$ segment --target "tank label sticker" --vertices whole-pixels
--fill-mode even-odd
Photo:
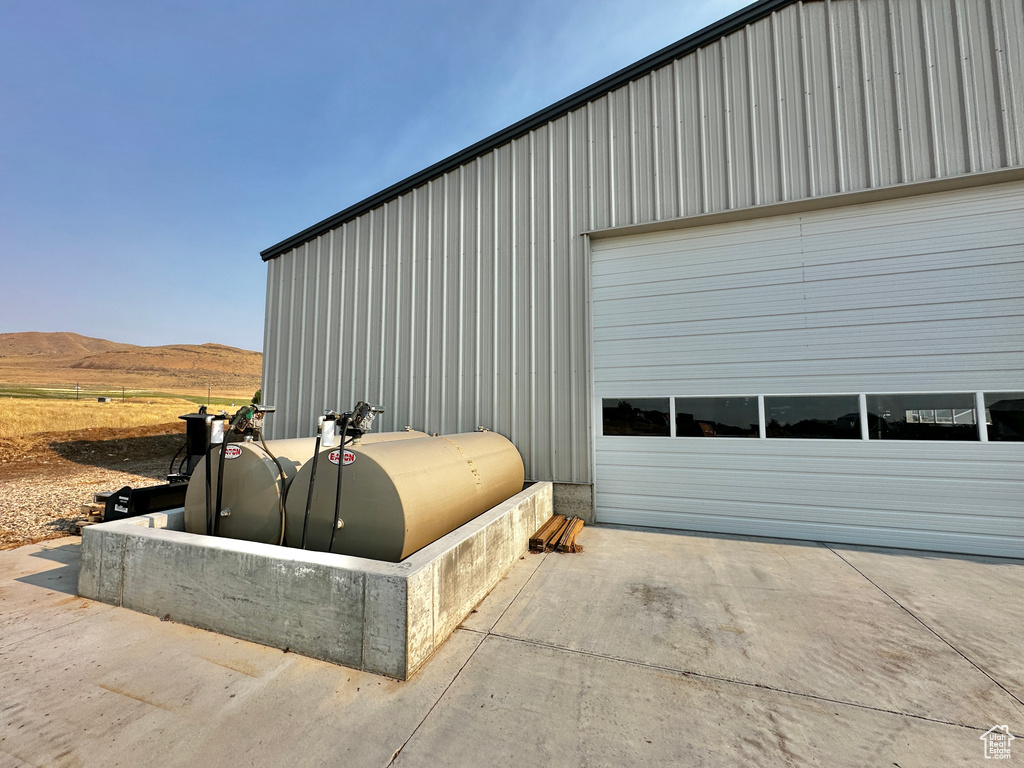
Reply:
[[[343,465],[345,466],[350,465],[355,462],[356,456],[353,452],[346,450],[344,452]],[[337,464],[339,463],[339,450],[334,450],[329,455],[329,459],[332,463]]]
[[[238,458],[242,454],[242,450],[240,446],[236,445],[228,445],[225,449],[225,459],[233,459]]]

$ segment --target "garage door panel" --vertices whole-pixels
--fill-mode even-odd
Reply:
[[[595,500],[599,521],[1024,557],[1024,443],[602,437],[601,398],[932,392],[1024,391],[1024,184],[1015,184],[726,225],[595,242],[593,251],[592,348],[595,425]]]
[[[689,318],[708,318],[742,316],[770,316],[783,311],[817,313],[901,306],[907,307],[1001,299],[1019,299],[1024,296],[1024,281],[1020,262],[981,269],[963,269],[922,273],[918,275],[895,278],[891,275],[836,278],[827,280],[799,279],[768,285],[690,290],[685,281],[662,280],[655,284],[611,288],[601,293],[603,309],[607,316],[618,314],[630,316],[639,311],[641,316],[655,317],[659,314],[684,315]]]
[[[902,355],[891,357],[875,356],[871,370],[884,369],[889,378],[898,374],[903,385],[896,389],[872,386],[850,386],[859,374],[862,383],[866,362],[844,356],[839,349],[836,354],[827,360],[828,371],[823,380],[829,385],[817,391],[846,392],[928,391],[935,388],[938,374],[958,374],[952,386],[944,389],[992,389],[994,385],[965,387],[965,378],[978,382],[992,381],[989,375],[1006,374],[1006,387],[1019,389],[1019,372],[1024,363],[1024,352],[1001,352],[998,359],[988,359],[993,355],[948,354],[941,357]],[[785,360],[720,362],[714,366],[698,362],[668,366],[630,366],[620,358],[617,367],[606,366],[601,391],[605,397],[624,396],[633,393],[628,387],[624,389],[622,384],[637,379],[662,382],[741,378],[754,381],[765,380],[784,382],[802,377],[822,378],[821,360]],[[920,386],[907,386],[905,379],[910,376],[918,378]],[[802,390],[796,388],[781,390],[794,395]],[[700,391],[716,391],[705,384]],[[757,379],[752,369],[757,364]],[[756,388],[758,395],[767,393]]]
[[[831,291],[828,295],[805,299],[802,291],[787,287],[774,293],[768,292],[709,296],[680,297],[667,294],[655,293],[648,297],[625,300],[608,299],[604,307],[603,323],[650,322],[681,316],[693,321],[702,322],[740,318],[761,319],[766,328],[779,319],[818,314],[826,322],[830,322],[833,315],[843,312],[869,313],[894,309],[902,310],[908,320],[915,319],[917,313],[939,307],[946,318],[951,317],[951,305],[968,305],[991,301],[1006,301],[1019,304],[1015,309],[1018,313],[1022,292],[1015,278],[1001,282],[993,280],[981,285],[975,283],[972,290],[951,285],[940,294],[932,292],[925,295],[900,294],[897,290],[848,292]],[[898,302],[901,295],[905,303]]]
[[[783,359],[798,350],[803,361],[832,359],[836,356],[834,328],[785,332],[773,331],[733,335],[726,350],[719,339],[700,337],[694,339],[676,336],[651,338],[640,335],[630,339],[608,341],[602,345],[602,354],[595,356],[595,365],[611,367],[627,356],[639,360],[662,361],[666,356],[699,358],[713,354],[726,362],[770,361]],[[891,330],[877,326],[849,331],[855,340],[848,340],[843,346],[843,354],[879,358],[912,354],[931,358],[948,356],[951,348],[969,348],[968,354],[1002,353],[1020,346],[1021,338],[1006,330],[1004,322],[991,321],[987,323],[949,322],[948,327],[939,329],[918,327],[901,331],[900,338],[893,339]],[[888,354],[880,355],[878,349],[885,349]]]
[[[696,341],[703,336],[711,337],[742,332],[749,333],[768,333],[823,328],[850,330],[875,326],[900,326],[901,331],[916,324],[945,324],[937,333],[966,322],[994,320],[997,327],[1012,328],[1024,317],[1021,298],[995,300],[939,303],[915,307],[911,315],[905,307],[890,307],[812,314],[794,312],[782,315],[773,315],[770,327],[765,323],[764,316],[690,319],[685,318],[669,321],[663,316],[648,318],[635,317],[629,322],[623,322],[623,316],[602,318],[600,324],[595,323],[593,339],[599,349],[600,343],[624,338],[690,336]]]
[[[655,296],[669,296],[676,299],[676,306],[691,311],[702,306],[718,306],[722,300],[734,302],[792,300],[806,300],[810,297],[863,296],[895,297],[897,303],[904,306],[907,298],[914,298],[913,304],[932,303],[940,297],[948,301],[964,298],[971,301],[998,298],[1020,298],[1024,293],[1024,276],[1021,272],[1021,253],[1005,253],[1002,259],[969,260],[965,255],[959,263],[936,264],[891,260],[885,262],[886,269],[867,277],[836,269],[826,269],[813,265],[748,274],[742,277],[717,276],[700,279],[664,272],[659,278],[633,282],[615,281],[600,289],[604,301],[628,301]],[[957,292],[945,298],[952,288]]]
[[[814,251],[842,253],[852,238],[860,246],[888,247],[892,245],[936,242],[951,237],[960,238],[966,248],[992,237],[1007,242],[1019,242],[1019,231],[1024,225],[1016,216],[1020,203],[1010,195],[1001,193],[987,198],[980,197],[971,202],[961,195],[955,209],[929,204],[916,207],[909,199],[895,205],[877,204],[813,212],[791,217],[780,217],[644,235],[629,236],[601,242],[599,252],[595,252],[595,267],[627,271],[631,262],[669,257],[683,248],[694,253],[694,262],[715,264],[756,259],[745,246],[757,246],[762,254],[794,252],[788,245],[794,241],[806,241]],[[913,221],[914,226],[907,228],[908,221]]]
[[[810,268],[824,274],[832,272],[869,271],[879,274],[961,266],[965,263],[994,264],[1019,259],[1018,243],[1024,238],[1024,225],[997,231],[923,238],[901,243],[891,241],[841,246],[834,244],[814,251]],[[639,284],[680,275],[697,282],[734,281],[751,282],[763,277],[765,282],[771,282],[775,273],[782,273],[805,266],[809,244],[801,239],[783,243],[772,243],[766,248],[758,247],[757,255],[742,259],[728,258],[727,254],[735,252],[733,246],[718,248],[702,248],[700,254],[689,257],[684,268],[680,265],[677,252],[668,252],[653,260],[630,258],[606,262],[607,253],[594,263],[594,288]]]
[[[598,495],[618,493],[643,500],[646,507],[660,499],[673,498],[676,508],[684,509],[699,501],[729,501],[749,506],[756,517],[765,513],[755,511],[766,505],[805,507],[808,485],[819,484],[826,489],[814,495],[815,503],[808,505],[821,510],[836,510],[837,516],[847,510],[869,507],[874,512],[904,513],[916,509],[922,514],[959,516],[966,530],[974,529],[975,517],[1016,519],[1016,515],[1003,508],[1024,496],[1019,482],[1015,488],[1006,482],[951,480],[931,474],[925,477],[875,478],[810,471],[817,466],[809,462],[805,473],[761,470],[739,472],[723,470],[698,472],[680,469],[621,468],[617,471],[606,470],[597,486]]]
[[[634,473],[638,468],[654,470],[670,470],[682,468],[695,473],[721,471],[737,473],[728,480],[733,483],[755,470],[772,476],[797,470],[802,473],[879,478],[947,478],[953,481],[998,481],[1017,488],[1017,493],[1024,493],[1024,477],[1013,478],[1019,466],[1019,450],[1011,444],[990,445],[968,442],[954,444],[943,442],[917,443],[906,441],[843,441],[843,445],[836,448],[835,441],[793,439],[764,441],[753,438],[653,438],[609,437],[601,439],[603,446],[597,457],[606,471],[601,477],[610,476],[617,472]],[[716,450],[717,446],[703,447],[709,444],[742,444],[734,450]],[[651,448],[635,447],[637,442],[661,442],[665,447]]]
[[[804,525],[817,523],[841,527],[854,527],[861,526],[892,530],[927,531],[933,534],[970,535],[980,530],[987,531],[988,535],[1009,536],[1024,546],[1019,527],[1008,517],[979,515],[969,522],[963,515],[949,512],[929,513],[913,510],[888,510],[797,504],[785,502],[766,502],[758,507],[737,500],[692,498],[681,508],[668,497],[653,497],[644,510],[655,513],[716,517],[727,517],[756,524],[767,522],[794,523]],[[627,510],[631,507],[629,494],[603,494],[601,501],[604,508]]]
[[[800,264],[810,254],[815,263],[825,266],[852,265],[877,259],[910,258],[931,253],[940,257],[961,251],[982,254],[987,251],[1016,246],[1021,241],[1024,225],[1021,221],[1006,222],[1006,213],[972,217],[971,230],[965,231],[961,219],[937,223],[925,230],[905,230],[902,236],[890,229],[873,228],[864,233],[844,233],[840,238],[831,232],[809,237],[806,226],[794,229],[788,238],[741,243],[732,238],[706,234],[701,240],[699,248],[688,250],[687,266],[698,279],[713,275],[738,276],[754,272],[789,268]],[[625,244],[618,246],[599,243],[600,250],[593,253],[594,281],[629,280],[633,275],[664,270],[670,273],[679,268],[678,253],[687,246],[681,241],[662,243],[657,249]]]
[[[751,517],[777,517],[781,508],[812,510],[812,516],[855,522],[868,513],[891,515],[893,520],[907,514],[933,518],[934,526],[951,531],[968,531],[989,520],[1019,521],[1017,516],[1003,510],[991,511],[993,506],[1008,503],[1009,489],[974,483],[964,483],[959,488],[938,478],[932,478],[932,485],[863,480],[859,482],[846,476],[830,477],[826,474],[810,477],[791,474],[785,478],[759,478],[753,473],[742,478],[730,477],[728,473],[700,476],[690,473],[677,472],[647,483],[635,492],[613,492],[606,489],[629,489],[628,476],[611,474],[598,487],[599,502],[618,497],[642,500],[644,508],[685,511],[707,503],[727,503],[741,505]],[[820,482],[826,489],[812,496],[818,503],[806,504],[808,486]],[[752,485],[757,479],[765,479],[764,486]],[[977,492],[965,502],[972,490]]]
[[[994,221],[1008,228],[1020,223],[1012,217],[1019,209],[1019,202],[1014,193],[1006,193],[1011,184],[984,189],[979,188],[961,193],[950,193],[909,198],[893,203],[880,203],[845,207],[805,214],[800,217],[802,230],[808,237],[824,236],[833,239],[837,235],[844,235],[886,231],[889,240],[897,240],[913,237],[916,232],[926,234],[939,229],[949,229],[959,232],[988,228]],[[941,199],[956,201],[952,206],[935,202]],[[913,222],[913,227],[908,229],[907,222]],[[983,226],[976,226],[974,222],[983,222]]]
[[[921,345],[935,345],[935,355],[948,350],[951,343],[958,349],[961,341],[973,351],[994,351],[1012,349],[1020,341],[1007,326],[1007,318],[974,318],[966,320],[863,325],[843,329],[855,339],[847,348],[860,350],[860,354],[867,355],[877,351],[880,345],[921,349]],[[699,325],[659,324],[657,329],[647,326],[632,326],[594,335],[601,340],[602,355],[630,353],[641,355],[670,353],[692,355],[718,353],[722,349],[723,339],[701,332]],[[830,345],[837,326],[812,329],[795,325],[785,329],[765,329],[733,327],[727,346],[747,350],[746,355],[755,350],[785,351],[792,348],[794,341],[801,346]]]
[[[731,377],[720,377],[711,382],[706,376],[696,375],[691,378],[650,377],[641,381],[605,382],[595,388],[596,397],[623,397],[624,383],[631,397],[666,397],[668,392],[693,396],[749,396],[753,394],[789,394],[809,392],[864,392],[883,393],[908,391],[905,372],[867,373],[845,376],[841,384],[837,384],[835,376],[819,371],[796,375],[790,372],[783,376],[769,377],[745,373]],[[978,373],[978,389],[989,391],[1020,391],[1019,368],[1012,367],[1002,371],[988,370]],[[914,391],[957,391],[963,389],[963,374],[959,371],[931,372]]]

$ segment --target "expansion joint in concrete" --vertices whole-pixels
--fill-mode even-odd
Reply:
[[[477,644],[451,680],[418,723],[410,734],[392,755],[385,768],[390,768],[408,743],[413,739],[424,723],[442,700],[461,675],[463,671],[471,661],[483,643],[485,636]]]
[[[483,640],[492,637],[523,644],[546,648],[564,653],[585,656],[683,677],[689,677],[769,691],[774,693],[890,715],[982,732],[991,727],[987,725],[974,725],[935,718],[853,702],[775,687],[770,685],[644,662],[586,650],[572,649],[549,643],[492,632],[488,632]]]
[[[500,615],[489,628],[486,634],[491,634],[491,630],[503,619],[505,615],[512,606],[518,600],[520,596],[536,575],[539,570],[543,565],[546,558],[546,553],[539,553],[541,560],[527,579],[517,592],[515,596],[504,609]],[[527,556],[533,557],[537,553],[530,553],[528,550]]]
[[[847,559],[829,545],[823,542],[819,542],[845,563],[879,591],[927,630],[961,657],[1020,705],[1024,707],[1024,702],[995,678],[987,671],[952,643],[874,581]]]
[[[480,638],[472,652],[434,703],[409,736],[395,752],[388,763],[388,768],[392,765],[405,747],[413,738],[434,709],[441,701],[468,665],[485,640],[492,635],[493,628],[499,623],[506,613],[517,600],[532,580],[542,565],[546,556],[541,554],[541,561],[526,580],[500,615],[487,630],[470,629],[460,625],[459,630],[479,636]]]

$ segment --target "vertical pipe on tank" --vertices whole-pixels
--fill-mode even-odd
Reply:
[[[312,458],[311,473],[311,478],[306,501],[302,528],[301,541],[301,548],[306,549],[306,534],[313,493],[313,486],[315,479],[317,466],[323,430],[324,417],[321,417],[318,421],[316,440]]]
[[[207,452],[205,464],[205,498],[206,504],[205,508],[206,514],[206,531],[207,535],[212,535],[213,531],[212,523],[211,482],[211,466],[212,462],[209,451],[209,445],[207,445]]]
[[[218,469],[218,485],[216,495],[216,507],[213,513],[213,535],[217,535],[218,526],[222,508],[223,494],[223,483],[226,454],[228,444],[227,435],[221,446]]]
[[[342,493],[342,481],[344,462],[344,451],[347,433],[352,419],[352,414],[348,414],[346,417],[340,432],[338,466],[338,476],[337,480],[333,519],[328,552],[333,551],[340,512],[340,505]],[[311,481],[310,488],[314,487]]]

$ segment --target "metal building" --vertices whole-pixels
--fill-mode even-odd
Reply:
[[[597,521],[1024,557],[1024,4],[1017,0],[763,0],[262,252],[269,270],[263,379],[265,398],[278,406],[273,437],[310,435],[320,411],[366,398],[386,405],[385,428],[412,427],[444,433],[486,426],[510,437],[524,455],[529,479],[556,481],[556,503],[592,509]]]

